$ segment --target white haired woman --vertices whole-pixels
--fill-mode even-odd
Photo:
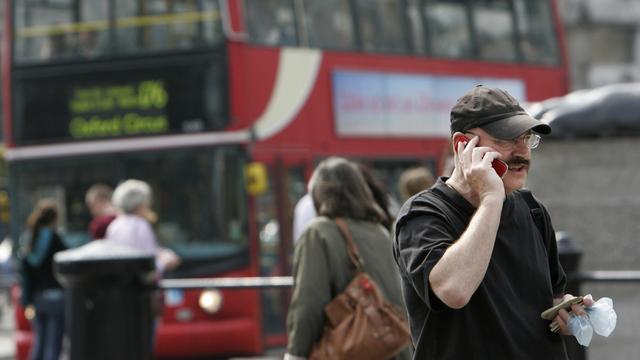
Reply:
[[[152,192],[150,186],[144,181],[132,179],[123,182],[116,188],[113,194],[113,204],[118,208],[119,213],[115,220],[107,227],[106,240],[112,243],[119,244],[154,253],[156,257],[156,269],[161,275],[164,271],[174,269],[179,263],[179,258],[174,252],[168,249],[159,247],[151,223],[155,222],[157,216],[151,209],[151,202]]]

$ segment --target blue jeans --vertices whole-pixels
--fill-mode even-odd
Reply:
[[[35,330],[35,341],[31,353],[31,360],[58,360],[61,354],[64,332],[64,290],[60,289],[49,289],[36,292],[34,298],[34,305],[36,313],[34,320],[32,324]]]

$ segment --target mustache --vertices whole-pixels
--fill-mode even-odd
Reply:
[[[530,160],[523,157],[518,156],[516,157],[511,159],[505,162],[510,166],[515,166],[522,165],[529,166],[530,164]]]

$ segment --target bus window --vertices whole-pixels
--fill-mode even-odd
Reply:
[[[72,15],[71,6],[63,4],[55,5],[47,3],[38,3],[23,1],[14,1],[15,45],[15,57],[17,62],[49,59],[58,59],[70,56],[73,43],[70,32],[63,26],[72,22]]]
[[[405,23],[402,18],[402,3],[394,0],[356,0],[358,22],[361,45],[363,50],[368,51],[375,51],[395,53],[403,53],[407,51],[407,42],[403,27]]]
[[[409,23],[409,27],[412,50],[417,54],[424,54],[427,52],[425,46],[425,32],[426,30],[423,25],[423,21],[420,6],[420,0],[407,0],[406,17]]]
[[[484,60],[509,61],[515,61],[517,57],[514,41],[514,24],[512,14],[512,9],[509,0],[483,0],[481,1],[474,1],[474,21],[477,40],[477,47],[480,58]]]
[[[15,20],[16,26],[16,58],[17,62],[40,60],[59,60],[77,56],[89,58],[108,53],[108,38],[109,34],[108,25],[108,1],[78,1],[65,4],[39,3],[23,1],[16,2]]]
[[[533,63],[554,64],[558,64],[558,56],[553,23],[552,19],[550,6],[547,1],[531,0],[515,0],[514,3],[520,37],[520,45],[524,61]]]
[[[126,0],[115,0],[116,18],[116,45],[118,52],[131,53],[150,51],[194,48],[217,44],[223,39],[218,1],[214,0],[198,1],[192,1],[140,0],[136,1]]]
[[[176,1],[154,0],[109,0],[101,1],[79,0],[50,2],[15,1],[15,58],[17,63],[63,60],[73,58],[90,58],[125,53],[200,48],[220,44],[223,38],[218,0],[192,0]]]
[[[73,246],[89,240],[87,229],[90,216],[84,204],[85,193],[90,186],[99,182],[115,187],[122,180],[133,178],[148,182],[153,191],[153,208],[158,214],[158,221],[155,226],[160,244],[174,249],[183,259],[184,263],[177,271],[186,272],[191,276],[202,275],[212,275],[210,271],[200,270],[223,260],[233,258],[248,262],[247,248],[248,242],[247,198],[243,185],[244,152],[237,146],[222,146],[212,149],[173,150],[105,155],[98,157],[68,158],[15,164],[11,169],[11,182],[15,190],[15,199],[12,203],[12,231],[21,231],[24,221],[36,200],[41,197],[55,197],[66,211],[66,220],[61,222],[65,229],[65,239]]]
[[[308,46],[335,49],[354,49],[354,33],[351,8],[348,0],[326,0],[322,1],[310,0],[304,1],[304,22],[308,39]]]
[[[247,27],[250,37],[254,42],[267,45],[280,45],[291,46],[297,44],[296,25],[293,4],[293,0],[246,0],[245,4],[247,16]]]
[[[109,31],[105,25],[108,21],[108,9],[106,1],[83,1],[80,9],[81,21],[85,22],[87,26],[79,27],[77,32],[74,36],[76,41],[74,52],[81,57],[90,58],[105,54],[109,52],[108,45]],[[94,24],[97,26],[90,26]]]
[[[472,49],[471,34],[469,25],[467,1],[463,0],[436,0],[425,3],[425,16],[430,36],[431,51],[434,56],[450,58],[470,58],[472,55]]]

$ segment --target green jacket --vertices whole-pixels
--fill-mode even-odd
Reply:
[[[293,264],[294,289],[287,318],[288,340],[288,354],[304,357],[308,356],[314,343],[320,339],[325,325],[324,307],[338,294],[343,291],[356,273],[355,267],[349,259],[344,240],[337,226],[332,220],[325,217],[317,217],[307,228],[296,245]],[[377,284],[385,297],[405,312],[405,308],[402,296],[400,275],[392,254],[392,241],[389,233],[382,225],[370,222],[347,219],[347,223],[359,253],[364,262],[365,269]],[[410,345],[406,350],[399,354],[395,359],[410,359]]]

